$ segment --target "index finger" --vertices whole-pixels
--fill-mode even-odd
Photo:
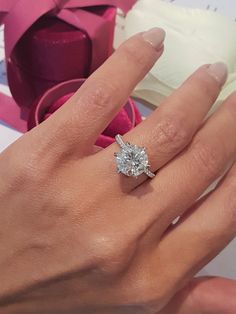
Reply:
[[[54,140],[58,139],[63,146],[63,140],[66,147],[67,153],[70,148],[77,153],[79,148],[79,152],[86,151],[94,144],[98,136],[102,132],[124,104],[132,91],[137,84],[148,72],[163,52],[163,44],[165,33],[162,29],[155,28],[145,32],[137,34],[122,44],[118,49],[98,70],[94,72],[77,92],[74,96],[70,98],[66,105],[61,108],[50,118],[43,124],[46,128],[50,125],[50,135],[56,130],[54,136]],[[67,139],[70,135],[70,140]]]

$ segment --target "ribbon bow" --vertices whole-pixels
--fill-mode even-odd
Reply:
[[[16,45],[26,31],[41,17],[47,13],[85,32],[92,41],[92,49],[91,72],[99,66],[104,60],[104,48],[102,44],[102,39],[110,38],[107,33],[109,29],[106,25],[105,19],[100,16],[93,13],[89,8],[96,6],[113,6],[119,8],[125,13],[132,7],[136,0],[0,0],[0,25],[4,23],[5,52],[7,63],[7,71],[9,72],[10,57]],[[0,93],[0,117],[2,121],[23,132],[27,131],[27,123],[22,110],[15,102],[13,98]]]
[[[6,59],[9,59],[13,50],[17,43],[26,31],[30,27],[42,16],[48,13],[87,33],[90,38],[93,39],[92,50],[92,60],[91,71],[97,68],[98,64],[101,64],[101,60],[104,54],[102,45],[96,40],[98,33],[102,39],[104,36],[107,32],[103,18],[87,10],[89,7],[98,6],[112,6],[119,7],[125,13],[129,10],[136,1],[137,0],[42,0],[38,1],[32,0],[2,0],[0,10],[0,23],[4,23],[5,27],[5,49]]]

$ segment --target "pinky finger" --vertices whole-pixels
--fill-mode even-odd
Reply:
[[[158,245],[157,254],[161,255],[167,264],[171,264],[175,256],[175,267],[169,271],[169,276],[174,279],[173,286],[180,287],[191,279],[195,274],[221,251],[236,235],[236,163],[231,168],[215,190],[198,203],[196,207],[184,216],[182,220],[169,230]]]

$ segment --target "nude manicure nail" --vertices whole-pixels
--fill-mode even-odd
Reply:
[[[143,33],[143,35],[142,35],[145,41],[149,42],[157,51],[161,50],[163,46],[163,44],[165,37],[166,34],[164,30],[160,28],[155,27]]]
[[[221,62],[217,62],[209,66],[208,71],[208,73],[212,76],[222,85],[226,82],[228,74],[228,72],[227,65],[225,63]]]

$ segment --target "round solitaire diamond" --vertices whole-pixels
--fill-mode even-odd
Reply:
[[[121,148],[119,152],[115,153],[117,168],[118,171],[128,176],[134,176],[136,177],[145,172],[145,171],[148,167],[148,157],[145,148],[130,144],[131,143],[125,143]]]

